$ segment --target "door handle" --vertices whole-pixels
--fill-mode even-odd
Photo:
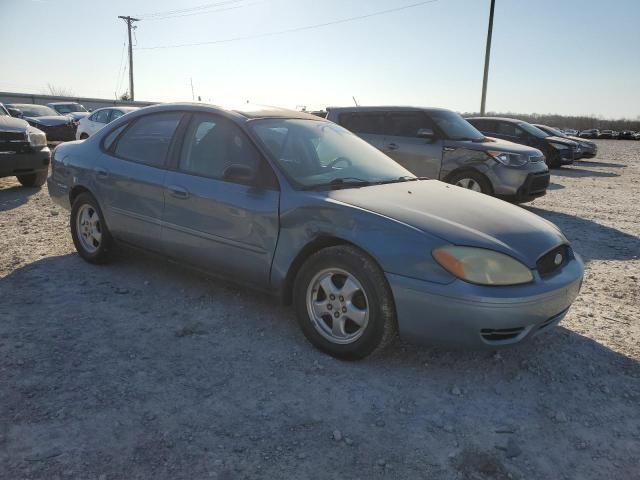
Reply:
[[[106,169],[98,167],[98,168],[95,169],[95,171],[98,177],[104,178],[108,177],[108,172]]]
[[[397,144],[393,143],[389,143],[387,146],[388,149],[391,150],[396,150],[400,147]]]
[[[179,199],[186,199],[190,196],[188,190],[183,187],[178,186],[174,185],[169,185],[167,188],[172,196]]]

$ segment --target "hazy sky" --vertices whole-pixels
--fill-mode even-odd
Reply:
[[[178,48],[134,50],[136,100],[191,101],[190,78],[203,101],[221,104],[249,101],[293,108],[302,104],[310,108],[352,104],[352,94],[362,105],[393,104],[447,107],[459,111],[479,110],[489,0],[439,0],[432,3],[369,18],[297,32],[216,44]],[[148,17],[136,25],[137,48],[222,40],[321,24],[413,4],[421,0],[43,0],[0,0],[1,91],[44,93],[47,83],[72,90],[75,95],[111,98],[127,90],[128,78],[121,65],[126,64],[125,25],[118,15]],[[635,118],[640,115],[640,0],[497,0],[487,106],[489,111],[583,114]],[[187,12],[196,13],[163,20],[149,15],[157,12],[189,8],[219,2],[219,7]]]

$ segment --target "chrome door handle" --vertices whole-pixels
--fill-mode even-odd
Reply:
[[[172,196],[179,199],[186,199],[190,196],[188,190],[182,187],[174,185],[169,185],[167,188]]]
[[[104,178],[108,177],[108,172],[106,169],[102,168],[96,168],[95,170],[98,177]]]
[[[394,143],[391,143],[387,145],[387,148],[390,150],[395,150],[399,148],[399,146],[398,145]]]

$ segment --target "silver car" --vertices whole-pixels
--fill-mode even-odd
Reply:
[[[437,179],[466,188],[516,202],[527,202],[545,194],[550,180],[549,172],[543,154],[537,149],[507,141],[487,137],[456,113],[445,109],[400,107],[349,107],[345,108],[328,108],[326,118],[347,128],[388,155],[417,176]]]
[[[106,262],[117,243],[133,244],[229,280],[267,291],[295,306],[301,330],[316,347],[334,356],[349,359],[362,358],[392,340],[398,330],[403,338],[447,344],[490,348],[521,343],[560,322],[580,290],[584,265],[560,230],[551,223],[523,209],[479,193],[433,180],[420,180],[384,154],[340,126],[309,114],[270,108],[230,110],[199,104],[167,104],[134,111],[116,120],[86,140],[64,143],[55,149],[48,186],[53,201],[70,209],[70,231],[79,256],[92,263]]]

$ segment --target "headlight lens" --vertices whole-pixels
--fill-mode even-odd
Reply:
[[[504,165],[514,167],[519,167],[525,165],[529,159],[527,157],[522,155],[513,153],[498,151],[487,151],[487,154],[495,160]]]
[[[563,144],[554,142],[550,142],[550,145],[554,148],[558,150],[568,150],[571,148],[567,145]]]
[[[447,246],[433,250],[432,254],[434,259],[446,270],[453,275],[465,281],[476,284],[496,286],[515,285],[533,282],[533,275],[530,269],[518,261],[507,255],[490,250],[480,248],[459,246]]]
[[[47,145],[46,134],[40,130],[36,128],[30,128],[28,131],[28,136],[29,142],[31,147],[36,148],[42,148]]]

